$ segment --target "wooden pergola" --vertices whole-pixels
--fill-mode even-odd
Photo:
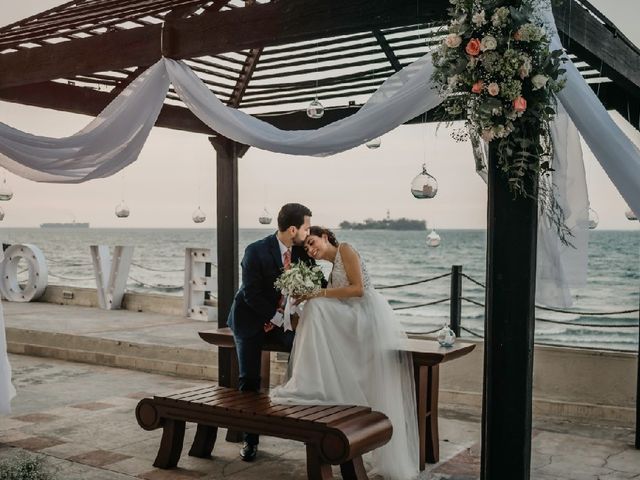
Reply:
[[[232,107],[251,113],[282,129],[314,129],[354,113],[388,77],[442,41],[441,27],[446,23],[449,0],[75,0],[0,29],[0,100],[95,116],[137,76],[164,56],[184,60],[220,99]],[[513,200],[490,157],[487,270],[487,303],[482,478],[529,478],[537,206],[535,199]],[[640,51],[586,0],[567,0],[553,11],[564,44],[576,65],[608,110],[615,110],[640,130]],[[207,134],[217,154],[218,325],[224,325],[238,284],[238,160],[249,148],[222,137],[198,120],[170,88],[156,126]],[[219,354],[220,384],[229,386],[235,367],[235,359]],[[306,117],[306,105],[317,96],[327,109],[319,121]],[[429,112],[411,122],[433,121],[435,112]]]

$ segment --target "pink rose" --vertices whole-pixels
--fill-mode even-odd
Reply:
[[[454,33],[449,35],[445,38],[444,42],[447,47],[452,48],[456,48],[460,45],[462,41],[462,37]]]
[[[513,36],[514,40],[519,41],[522,39],[522,33],[520,29],[514,33]]]
[[[481,41],[475,38],[472,38],[468,43],[465,49],[466,53],[472,56],[476,56],[480,53],[481,47]]]
[[[484,129],[481,134],[482,139],[486,142],[491,142],[495,137],[493,130],[491,128],[487,129]]]
[[[526,110],[527,106],[527,102],[525,98],[521,96],[519,96],[514,100],[513,101],[513,107],[516,112],[523,112]]]
[[[471,91],[474,93],[478,94],[482,93],[484,86],[484,84],[482,80],[480,80],[473,84]]]
[[[500,90],[498,83],[493,82],[489,84],[487,88],[488,93],[492,96],[497,96]]]

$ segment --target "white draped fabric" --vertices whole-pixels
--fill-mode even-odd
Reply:
[[[88,126],[71,137],[57,139],[29,134],[0,123],[0,165],[18,175],[39,182],[77,183],[112,175],[136,160],[157,117],[171,81],[183,101],[205,124],[226,137],[241,143],[284,154],[325,156],[344,151],[378,137],[439,104],[442,100],[431,84],[432,56],[428,54],[390,77],[358,112],[351,116],[315,130],[284,131],[239,110],[224,106],[184,62],[163,58],[137,78]],[[640,152],[615,124],[574,66],[567,63],[567,85],[559,95],[560,105],[558,116],[552,127],[556,153],[553,178],[556,194],[574,236],[571,240],[576,249],[563,246],[550,225],[541,217],[539,235],[537,301],[551,305],[566,306],[570,304],[569,287],[583,285],[586,278],[586,220],[588,205],[578,130],[631,208],[640,213]],[[560,48],[560,41],[556,33],[553,48]],[[551,14],[547,12],[547,21],[555,28]]]
[[[225,106],[205,85],[185,63],[165,58],[165,63],[172,83],[182,100],[197,117],[214,130],[224,136],[240,143],[275,152],[294,155],[326,156],[345,151],[384,134],[441,103],[443,99],[429,86],[432,70],[431,54],[427,54],[387,79],[365,105],[353,115],[315,130],[284,131],[241,111]]]
[[[156,121],[169,87],[168,77],[162,63],[158,62],[138,77],[93,120],[85,128],[73,135],[65,138],[55,138],[32,135],[0,123],[0,165],[15,174],[37,182],[62,183],[79,183],[98,178],[111,176],[137,159],[151,129]]]

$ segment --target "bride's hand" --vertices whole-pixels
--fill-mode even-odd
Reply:
[[[293,305],[298,305],[303,302],[310,299],[316,298],[320,296],[324,296],[324,289],[322,289],[318,291],[319,292],[303,295],[299,297],[294,297],[293,301]]]

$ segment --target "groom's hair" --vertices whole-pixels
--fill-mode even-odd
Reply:
[[[294,203],[288,203],[281,207],[278,216],[278,226],[279,230],[284,232],[291,226],[298,228],[304,223],[304,216],[312,216],[311,210],[302,204]]]

